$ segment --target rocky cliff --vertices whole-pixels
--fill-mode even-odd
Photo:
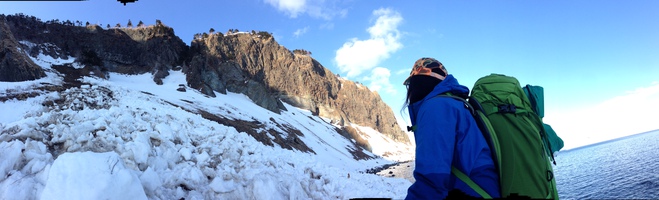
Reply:
[[[34,80],[46,76],[42,68],[38,66],[21,51],[19,43],[14,37],[4,16],[0,16],[0,81],[16,82],[17,81]]]
[[[212,91],[221,92],[227,91],[243,93],[250,97],[256,103],[275,112],[285,108],[279,103],[278,99],[300,108],[307,109],[318,115],[331,119],[340,124],[349,122],[373,128],[398,141],[405,142],[409,141],[406,135],[399,127],[393,115],[392,109],[383,102],[377,93],[372,92],[366,87],[338,77],[308,55],[294,53],[279,44],[266,34],[242,33],[230,33],[226,35],[220,34],[213,34],[193,40],[190,50],[193,56],[189,64],[185,68],[190,86],[198,89],[209,95],[213,95]]]
[[[14,46],[24,49],[33,56],[44,54],[57,58],[76,57],[77,61],[87,66],[92,66],[108,71],[131,74],[150,72],[154,74],[154,81],[159,82],[159,78],[167,76],[167,71],[180,65],[186,74],[188,86],[211,96],[228,91],[245,94],[258,105],[277,113],[284,109],[282,101],[301,108],[310,110],[314,114],[331,119],[338,124],[352,123],[373,128],[399,142],[409,142],[407,136],[398,126],[392,111],[380,98],[378,94],[361,85],[338,77],[308,55],[295,53],[278,44],[270,35],[264,32],[215,34],[207,34],[196,36],[189,47],[176,36],[173,29],[160,23],[152,26],[135,28],[114,28],[104,29],[97,25],[77,26],[72,23],[42,22],[35,17],[20,16],[5,16],[6,20],[0,21],[0,37],[3,43],[0,53],[0,74],[15,74],[17,70],[11,62],[21,62],[24,66],[17,71],[27,71],[35,66],[23,53],[18,51]],[[35,71],[32,76],[17,79],[12,81],[30,80],[43,76],[43,72]],[[1,53],[12,51],[9,59]]]
[[[72,24],[49,21],[45,23],[34,17],[9,15],[5,17],[6,23],[16,40],[30,42],[22,45],[32,57],[41,53],[56,58],[62,58],[66,59],[70,56],[76,57],[79,61],[86,65],[91,65],[110,71],[131,74],[135,74],[170,69],[177,65],[181,57],[187,50],[187,45],[175,35],[173,29],[162,24],[157,24],[152,26],[136,28],[118,28],[104,29],[94,23],[86,26],[76,26]]]

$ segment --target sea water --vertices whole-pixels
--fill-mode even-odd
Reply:
[[[560,199],[659,199],[659,130],[656,130],[596,144],[560,152],[555,157],[557,165],[553,165]]]

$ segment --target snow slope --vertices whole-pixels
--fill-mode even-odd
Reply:
[[[408,180],[362,173],[368,169],[397,161],[412,160],[412,147],[390,141],[372,129],[356,126],[371,141],[375,159],[355,160],[350,152],[355,149],[354,143],[335,132],[335,126],[307,111],[286,105],[288,110],[277,114],[257,106],[246,95],[230,93],[211,98],[188,88],[187,92],[176,92],[179,84],[185,84],[185,76],[179,71],[172,71],[163,81],[164,85],[155,85],[150,74],[132,75],[111,74],[109,80],[87,77],[81,79],[86,84],[79,88],[74,87],[59,91],[38,90],[42,85],[62,85],[62,76],[50,68],[50,64],[70,62],[74,59],[62,61],[40,55],[37,62],[47,70],[48,77],[33,81],[17,83],[0,82],[0,96],[29,91],[38,94],[25,100],[11,99],[0,104],[0,199],[243,199],[343,199],[369,197],[404,198],[410,184]],[[285,149],[276,144],[272,146],[265,145],[246,133],[210,120],[190,111],[204,111],[230,119],[257,122],[265,129],[275,129],[284,134],[288,134],[281,124],[296,128],[304,135],[299,137],[316,154]]]

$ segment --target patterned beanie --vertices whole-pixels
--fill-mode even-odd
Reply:
[[[411,72],[408,78],[404,81],[403,85],[408,85],[410,77],[417,75],[422,75],[434,77],[441,80],[444,80],[448,74],[446,69],[442,63],[433,58],[424,57],[416,61]]]

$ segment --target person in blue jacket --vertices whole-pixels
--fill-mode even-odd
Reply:
[[[416,157],[413,175],[416,180],[409,188],[406,199],[445,199],[450,192],[457,189],[463,194],[475,197],[482,197],[465,183],[456,177],[450,170],[453,166],[465,174],[493,198],[500,197],[499,177],[488,145],[471,113],[462,101],[448,97],[438,97],[438,95],[450,93],[450,95],[466,98],[469,93],[469,89],[458,82],[446,69],[440,62],[432,58],[421,58],[415,62],[411,73],[404,83],[407,87],[407,93],[406,104],[413,127],[416,145]]]

